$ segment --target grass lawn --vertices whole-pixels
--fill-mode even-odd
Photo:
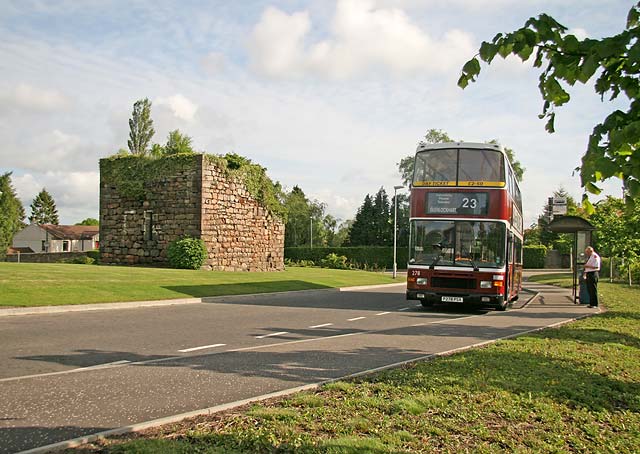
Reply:
[[[59,305],[150,300],[273,292],[328,288],[401,282],[381,273],[358,271],[291,267],[282,272],[240,273],[149,268],[66,264],[0,263],[0,307]]]
[[[315,392],[308,392],[152,430],[129,439],[112,439],[78,450],[82,452],[135,453],[361,453],[440,452],[508,453],[583,452],[638,453],[640,449],[640,289],[601,282],[600,291],[608,312],[560,327],[499,342],[490,346],[358,379],[330,384]],[[535,280],[570,285],[570,279],[540,276]]]

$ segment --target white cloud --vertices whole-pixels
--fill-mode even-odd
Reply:
[[[583,40],[589,37],[589,35],[587,31],[583,28],[573,28],[568,30],[568,34],[571,34],[576,36],[579,40]]]
[[[372,0],[338,0],[329,38],[307,46],[305,42],[311,29],[311,21],[308,12],[297,12],[290,15],[272,7],[267,8],[254,28],[249,44],[249,50],[255,67],[266,74],[275,77],[293,77],[308,73],[314,73],[333,79],[344,79],[360,75],[368,71],[384,70],[399,75],[424,71],[442,73],[460,65],[474,51],[471,35],[461,30],[451,29],[439,39],[434,39],[416,25],[405,12],[397,8],[376,8]]]
[[[70,100],[59,91],[51,89],[37,87],[24,83],[20,83],[0,94],[0,103],[4,104],[3,109],[12,108],[18,109],[30,112],[53,112],[66,109],[70,104]]]
[[[188,122],[193,120],[198,110],[198,106],[182,94],[176,94],[165,98],[163,97],[157,98],[156,103],[158,105],[165,105],[170,107],[175,117]]]
[[[60,218],[62,224],[72,224],[80,221],[88,217],[98,218],[98,209],[99,187],[96,183],[99,179],[99,174],[95,172],[55,171],[49,171],[40,173],[34,172],[12,177],[12,181],[29,217],[30,213],[29,207],[36,195],[44,188],[51,194],[56,204]]]

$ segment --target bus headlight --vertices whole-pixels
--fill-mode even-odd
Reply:
[[[426,286],[427,284],[427,278],[417,278],[416,283],[418,285],[422,285]]]
[[[492,288],[492,281],[481,281],[480,284],[480,288],[487,289]]]

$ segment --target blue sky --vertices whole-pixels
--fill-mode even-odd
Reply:
[[[328,212],[344,220],[352,217],[366,194],[400,183],[395,163],[414,152],[417,143],[429,128],[443,129],[453,138],[479,142],[494,139],[511,148],[526,169],[523,185],[525,223],[533,222],[550,193],[561,185],[577,198],[581,195],[579,180],[571,172],[578,165],[591,129],[615,106],[596,97],[591,86],[573,87],[571,103],[558,111],[555,134],[549,136],[537,116],[543,107],[537,89],[537,71],[515,59],[498,61],[482,71],[478,82],[461,91],[456,85],[462,64],[474,55],[482,41],[519,27],[530,17],[546,11],[581,37],[601,37],[621,31],[632,1],[561,0],[549,1],[468,0],[94,1],[0,1],[0,166],[0,171],[14,171],[13,181],[26,208],[42,186],[54,194],[63,224],[98,216],[98,160],[126,146],[132,103],[147,96],[153,103],[152,113],[156,131],[154,141],[163,144],[169,131],[177,128],[193,138],[196,149],[213,153],[238,152],[267,167],[271,177],[289,188],[298,185],[311,197],[326,203]],[[619,182],[605,184],[608,193],[620,195]]]

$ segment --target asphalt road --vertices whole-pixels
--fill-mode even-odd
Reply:
[[[526,307],[502,312],[441,308],[425,310],[414,302],[405,302],[403,285],[378,289],[343,292],[325,291],[241,297],[189,305],[56,314],[0,317],[0,453],[12,453],[92,433],[257,396],[306,384],[314,383],[520,333],[567,320],[586,313],[588,309],[568,303],[565,290],[541,287],[546,292]]]

